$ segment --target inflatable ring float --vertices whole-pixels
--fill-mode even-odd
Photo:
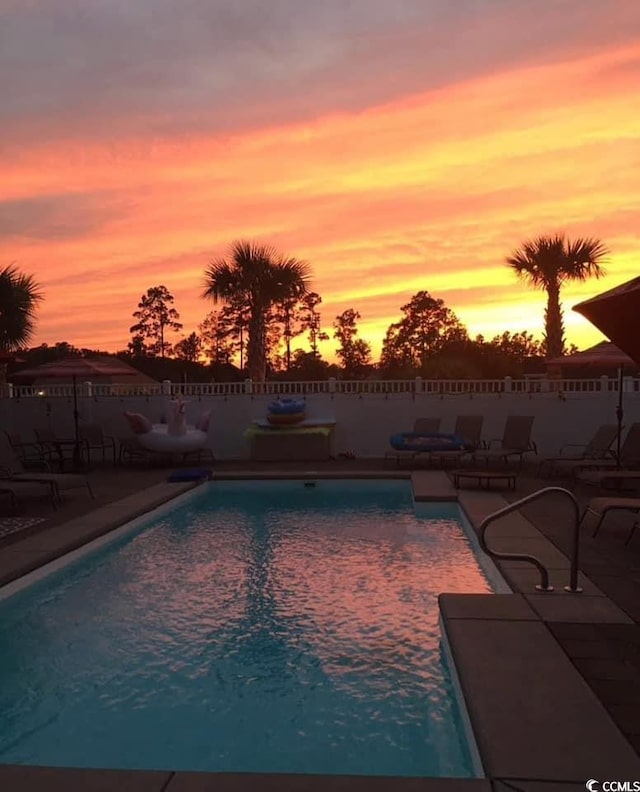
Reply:
[[[150,451],[174,453],[184,453],[202,450],[206,445],[208,436],[206,432],[187,426],[186,433],[178,435],[169,434],[167,424],[153,424],[150,431],[136,435],[141,446]]]
[[[305,411],[305,402],[303,399],[283,398],[270,403],[268,407],[268,413],[273,415],[298,414]]]
[[[267,419],[269,423],[275,426],[290,426],[299,423],[305,419],[305,403],[304,399],[296,399],[284,397],[269,404],[267,411]]]

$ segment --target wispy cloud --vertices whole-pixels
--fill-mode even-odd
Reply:
[[[175,294],[186,324],[194,327],[210,307],[199,299],[203,267],[238,237],[260,238],[311,262],[328,317],[352,305],[362,312],[364,325],[378,343],[411,294],[423,287],[442,297],[478,332],[501,321],[511,330],[514,318],[539,327],[542,300],[517,283],[503,265],[505,255],[526,236],[553,230],[601,236],[615,249],[609,283],[624,279],[640,249],[635,230],[640,198],[640,113],[636,110],[640,65],[640,5],[634,0],[559,0],[545,5],[501,0],[403,0],[328,0],[324,3],[188,0],[178,6],[170,0],[6,2],[0,7],[0,172],[0,260],[16,261],[47,287],[39,325],[42,338],[125,346],[134,305],[147,287],[163,281]],[[92,303],[107,315],[97,327]]]

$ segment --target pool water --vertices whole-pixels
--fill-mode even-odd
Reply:
[[[0,602],[0,763],[110,768],[422,776],[472,776],[473,768],[451,682],[440,649],[438,592],[487,592],[491,590],[461,527],[456,504],[413,505],[409,481],[378,481],[258,482],[215,482],[137,530]]]

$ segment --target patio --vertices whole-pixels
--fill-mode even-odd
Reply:
[[[518,609],[533,607],[554,610],[552,615],[533,616],[544,631],[539,638],[553,643],[576,669],[638,755],[640,751],[640,542],[637,535],[627,547],[628,517],[614,512],[594,540],[588,525],[581,532],[580,570],[589,580],[582,596],[560,593],[569,578],[565,563],[550,563],[552,582],[557,588],[553,595],[535,594],[536,571],[523,565],[496,562],[517,596],[505,596],[510,603],[521,602],[505,622],[478,610],[472,599],[454,595],[440,599],[446,625],[486,628],[502,625],[509,630],[509,618],[526,625],[526,619]],[[97,497],[94,502],[81,493],[71,493],[56,513],[47,504],[28,504],[28,517],[44,520],[0,538],[0,584],[4,584],[194,486],[190,484],[166,484],[169,468],[139,469],[104,468],[89,473]],[[227,462],[214,465],[215,477],[309,476],[313,475],[407,477],[410,471],[384,469],[383,460],[337,460],[307,464]],[[558,499],[547,498],[522,508],[521,515],[561,553],[569,556],[571,536],[569,507]],[[513,501],[555,481],[535,477],[532,466],[525,465],[514,491],[488,492],[460,490],[459,497],[477,528],[478,516],[494,508],[497,501]],[[135,788],[148,778],[149,790],[209,789],[207,777],[188,774],[145,774],[138,776]],[[457,781],[442,779],[417,783],[417,779],[395,780],[378,778],[375,788],[384,789],[489,789],[486,781]],[[0,768],[0,784],[7,773],[20,772],[20,789],[51,789],[53,776],[45,776],[42,770]],[[357,779],[349,779],[349,786],[340,786],[340,779],[309,779],[301,787],[292,783],[291,789],[359,789]],[[487,767],[495,790],[504,788],[502,778],[514,789],[534,789],[524,781],[515,782],[499,769],[500,757]],[[564,782],[563,789],[584,788],[584,779],[541,775],[537,790],[555,789],[542,780]],[[449,484],[437,470],[417,472],[431,491],[439,480],[444,494]],[[217,778],[215,788],[246,789],[241,776]],[[574,490],[582,509],[598,490],[578,484]],[[283,779],[265,778],[263,788],[289,789]],[[609,617],[618,607],[629,619]],[[500,610],[506,598],[496,596],[494,608]],[[114,776],[114,788],[122,788],[123,776]],[[510,532],[499,530],[496,523],[494,536],[502,538]],[[513,546],[513,550],[525,552],[529,549]],[[585,767],[585,779],[592,776]],[[66,771],[60,770],[60,784]],[[531,735],[531,748],[537,736]]]

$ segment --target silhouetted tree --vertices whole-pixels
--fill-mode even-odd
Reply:
[[[22,348],[32,339],[35,329],[35,319],[37,306],[43,299],[43,295],[39,285],[32,276],[21,273],[14,264],[4,267],[0,272],[0,351],[6,355]],[[6,382],[7,360],[0,362],[0,385]]]
[[[315,292],[309,292],[300,299],[302,317],[301,318],[301,324],[303,332],[308,331],[308,336],[312,354],[318,357],[318,342],[329,340],[329,335],[321,330],[321,315],[317,309],[322,302],[321,296]]]
[[[547,297],[547,304],[545,312],[545,333],[544,342],[546,358],[560,357],[565,351],[563,315],[560,299],[561,286],[566,282],[581,282],[591,277],[599,278],[605,273],[601,265],[609,253],[608,249],[600,240],[593,238],[580,238],[573,241],[567,240],[563,235],[557,234],[553,236],[541,236],[526,242],[506,259],[507,265],[515,272],[517,276],[535,289],[545,290]]]
[[[371,349],[369,343],[357,337],[358,333],[357,320],[361,318],[360,313],[353,309],[347,309],[341,314],[337,316],[333,324],[334,330],[334,337],[341,343],[335,353],[341,362],[347,377],[357,377],[362,375],[371,362]]]
[[[280,326],[281,330],[280,336],[285,345],[284,354],[282,358],[282,367],[288,371],[291,367],[291,353],[292,355],[291,343],[292,339],[300,335],[304,330],[304,326],[302,323],[306,315],[302,306],[302,302],[298,296],[294,294],[280,301],[275,305],[275,309],[273,315],[273,320]]]
[[[180,316],[176,309],[172,307],[175,299],[164,285],[149,288],[138,304],[138,310],[132,315],[139,321],[129,329],[131,333],[151,342],[146,349],[153,355],[159,354],[163,359],[171,349],[171,344],[166,340],[165,335],[167,331],[179,331],[184,326],[179,321]]]
[[[227,303],[245,303],[249,312],[247,359],[249,375],[255,382],[263,382],[266,377],[267,353],[267,316],[272,306],[290,296],[301,296],[306,292],[309,278],[309,269],[307,264],[292,258],[287,258],[268,246],[245,241],[236,241],[232,246],[228,258],[213,261],[205,273],[205,286],[203,297]]]
[[[174,345],[174,354],[178,359],[195,363],[199,361],[201,354],[202,356],[203,346],[202,339],[198,336],[196,332],[193,332]]]
[[[513,333],[506,331],[501,334],[497,335],[489,342],[489,346],[493,347],[497,352],[517,361],[522,362],[529,358],[542,357],[544,354],[544,348],[543,343],[533,337],[533,335],[525,331]]]
[[[221,363],[228,364],[233,356],[234,347],[233,337],[234,331],[231,318],[222,311],[210,311],[198,327],[203,346],[203,352],[211,363]]]
[[[144,337],[137,333],[128,344],[126,354],[135,358],[143,358],[149,356],[149,348],[145,341]]]
[[[410,302],[401,307],[404,316],[400,320],[389,327],[384,341],[381,357],[381,367],[387,371],[392,368],[404,370],[412,368],[424,375],[428,374],[428,360],[441,351],[448,344],[455,340],[465,340],[468,336],[467,331],[453,311],[446,306],[443,300],[434,298],[426,291],[420,291],[411,298]]]

